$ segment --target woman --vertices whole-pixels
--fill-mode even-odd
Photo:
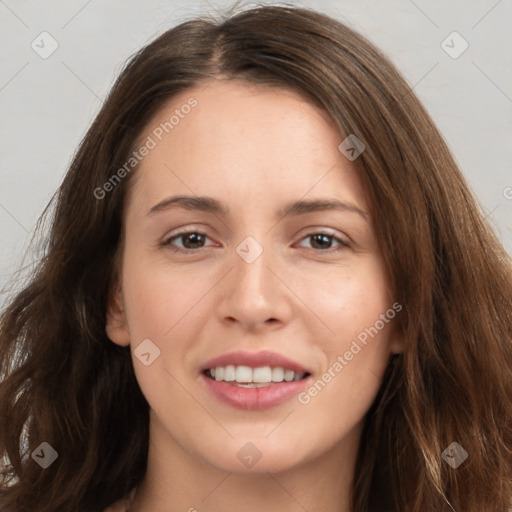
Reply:
[[[6,459],[0,505],[3,511],[233,510],[412,511],[506,511],[512,496],[512,274],[510,258],[492,232],[432,120],[390,61],[365,39],[326,15],[299,8],[261,7],[220,22],[204,19],[186,22],[160,36],[131,59],[85,137],[58,192],[46,254],[30,283],[6,308],[1,323],[0,447]]]

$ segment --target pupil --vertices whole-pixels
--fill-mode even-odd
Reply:
[[[195,248],[195,244],[201,243],[202,235],[198,233],[191,233],[193,234],[186,235],[183,239],[184,241],[188,240],[192,240],[192,245],[194,245],[194,247],[189,247],[190,244],[184,242],[184,246],[188,248]]]
[[[330,244],[330,236],[328,235],[323,234],[313,235],[313,246],[318,245],[317,242],[319,240],[323,240],[327,245],[328,247]],[[320,242],[320,248],[326,248],[326,245],[322,246],[322,242]]]

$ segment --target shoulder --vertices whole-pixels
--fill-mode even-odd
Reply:
[[[126,497],[110,506],[102,512],[129,512],[130,506],[135,494],[136,488],[134,488]]]
[[[129,509],[130,501],[125,499],[124,499],[117,502],[104,510],[103,512],[127,512]]]
[[[126,501],[122,500],[109,507],[103,510],[105,511],[102,512],[127,512],[128,510],[128,505]]]

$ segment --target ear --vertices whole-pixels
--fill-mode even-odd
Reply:
[[[121,288],[117,280],[116,281],[110,294],[107,307],[106,332],[109,339],[120,346],[128,346],[130,343],[130,336],[126,316]]]
[[[395,324],[390,336],[390,352],[393,354],[398,354],[404,352],[406,344],[405,341],[405,334],[400,324],[396,323]]]

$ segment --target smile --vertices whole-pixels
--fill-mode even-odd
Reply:
[[[231,383],[236,386],[251,388],[270,386],[277,383],[298,381],[309,375],[307,372],[295,372],[294,370],[278,367],[263,366],[254,368],[242,365],[237,366],[233,365],[227,365],[209,369],[204,372],[206,376],[216,381],[222,381]]]
[[[288,358],[282,354],[266,350],[255,352],[240,350],[219,356],[204,363],[200,371],[200,381],[210,396],[225,405],[246,410],[260,410],[277,406],[292,398],[305,389],[312,379],[312,373],[299,363]]]

